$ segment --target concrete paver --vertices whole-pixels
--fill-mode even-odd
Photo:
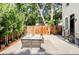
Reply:
[[[51,45],[49,45],[53,48],[50,50],[48,48],[47,52],[50,52],[52,54],[79,54],[79,48],[73,45],[66,42],[62,40],[64,38],[53,35],[50,35],[48,38],[48,39],[51,43]],[[47,36],[46,35],[46,37],[47,37]],[[47,48],[46,47],[46,49],[47,49]]]

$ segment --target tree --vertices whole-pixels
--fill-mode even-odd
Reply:
[[[62,16],[62,4],[58,3],[55,3],[54,6],[54,10],[55,8],[54,13],[54,17],[53,15],[54,20],[54,24],[57,25],[58,25],[59,19],[60,18],[61,20]]]
[[[40,13],[42,19],[45,25],[46,25],[46,22],[43,15],[43,11],[45,6],[45,4],[43,4],[43,8],[41,10],[41,7],[37,4],[38,9]]]
[[[13,4],[0,4],[1,16],[2,17],[0,17],[2,21],[1,21],[0,25],[4,27],[0,32],[2,34],[0,36],[3,37],[5,37],[5,43],[7,46],[8,42],[8,35],[12,33],[13,31],[13,27],[15,24],[15,6],[14,8]]]
[[[21,12],[23,12],[23,8],[22,11],[18,11],[18,10],[15,4],[0,4],[0,12],[1,10],[0,17],[0,22],[1,20],[0,25],[2,27],[0,31],[0,39],[1,37],[5,38],[5,44],[8,45],[8,34],[9,36],[12,32],[13,33],[12,37],[13,41],[15,38],[14,37],[14,33],[17,32],[22,32],[24,27],[25,14]]]

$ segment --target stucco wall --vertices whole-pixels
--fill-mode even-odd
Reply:
[[[68,30],[70,30],[70,16],[71,14],[75,14],[75,19],[77,19],[77,21],[75,21],[75,37],[79,38],[79,3],[70,3],[69,6],[66,6],[65,2],[62,7],[62,19],[64,28],[65,30],[65,18],[68,17]],[[64,29],[63,31],[62,35],[64,33]]]

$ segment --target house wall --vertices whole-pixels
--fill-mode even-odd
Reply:
[[[71,14],[75,14],[75,19],[77,19],[75,22],[75,37],[78,38],[79,38],[79,3],[69,3],[69,5],[67,7],[66,4],[65,2],[62,6],[62,15],[63,27],[62,34],[64,37],[65,24],[65,18],[68,17],[68,29],[65,29],[68,31],[69,30],[70,33],[70,16]]]

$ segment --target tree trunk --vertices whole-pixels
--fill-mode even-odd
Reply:
[[[53,13],[54,9],[53,11],[54,7],[53,9],[53,4],[51,2],[51,20],[53,20]]]
[[[40,13],[41,17],[42,18],[45,25],[46,25],[46,23],[44,17],[42,13],[44,8],[44,5],[42,11],[37,3],[37,5],[38,9]]]

